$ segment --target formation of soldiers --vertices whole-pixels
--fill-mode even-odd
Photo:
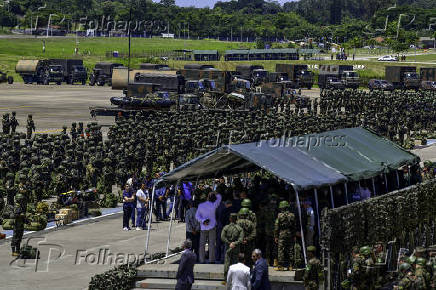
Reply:
[[[347,271],[347,279],[341,283],[342,288],[347,289],[380,289],[384,287],[387,289],[399,289],[403,290],[410,289],[436,289],[436,246],[432,246],[427,249],[422,247],[418,247],[413,251],[403,253],[398,260],[398,272],[387,272],[386,252],[383,248],[383,243],[379,242],[372,249],[368,246],[353,249],[351,266]]]
[[[436,121],[436,99],[433,92],[395,92],[391,94],[357,91],[332,91],[324,90],[319,99],[302,104],[298,102],[294,104],[286,100],[274,103],[272,107],[248,111],[201,110],[195,111],[154,111],[139,113],[129,118],[119,117],[109,130],[107,139],[103,140],[101,128],[96,122],[88,123],[85,129],[84,123],[72,124],[70,131],[65,126],[61,134],[34,134],[36,127],[31,114],[27,117],[26,134],[17,133],[18,122],[14,111],[11,116],[4,114],[2,119],[3,133],[0,137],[0,183],[2,196],[6,197],[10,210],[17,201],[16,195],[20,182],[20,176],[24,176],[23,185],[26,189],[24,194],[29,203],[34,203],[53,195],[70,190],[97,187],[98,191],[105,194],[105,199],[113,200],[110,193],[113,183],[123,184],[132,173],[139,173],[145,168],[146,174],[152,176],[155,172],[168,171],[199,155],[214,149],[224,144],[244,143],[285,136],[296,136],[348,127],[363,126],[404,145],[412,138],[426,138],[434,134]],[[254,223],[256,230],[268,237],[280,238],[272,225],[264,226]],[[286,264],[293,252],[302,250],[292,247],[291,252],[280,257],[282,264]],[[296,245],[295,241],[285,241],[280,247]],[[285,265],[277,264],[278,269],[284,269],[293,265]],[[275,217],[266,216],[264,220],[275,220]]]

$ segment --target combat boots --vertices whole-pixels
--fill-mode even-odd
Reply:
[[[16,248],[18,247],[13,246],[12,249],[12,256],[16,257],[19,256],[19,249]]]

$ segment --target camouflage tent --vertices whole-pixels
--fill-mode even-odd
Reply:
[[[277,139],[237,145],[227,145],[205,154],[177,168],[162,178],[170,183],[179,180],[192,180],[198,177],[209,178],[261,169],[265,169],[293,186],[298,190],[316,188],[328,185],[332,185],[347,181],[352,181],[369,178],[391,169],[395,169],[408,164],[412,165],[419,162],[419,158],[389,141],[378,136],[363,128],[349,128],[315,134]]]

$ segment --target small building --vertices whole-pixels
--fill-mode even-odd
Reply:
[[[195,61],[218,61],[219,59],[219,54],[217,50],[194,50],[192,54]]]
[[[436,48],[436,39],[431,37],[420,37],[419,40],[419,47],[426,49],[432,48]]]
[[[282,49],[261,49],[239,50],[227,50],[225,53],[225,61],[261,60],[298,60],[299,58],[298,52],[296,49],[288,48]]]

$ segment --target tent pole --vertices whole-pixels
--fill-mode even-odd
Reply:
[[[294,188],[296,197],[298,213],[299,214],[300,228],[302,245],[303,249],[303,253],[304,257],[305,265],[307,265],[307,261],[306,252],[305,242],[303,228],[302,221],[301,208],[298,191]]]
[[[333,190],[332,186],[328,187],[330,188],[330,196],[331,200],[332,208],[335,208],[334,200],[333,195]]]
[[[386,189],[386,193],[388,193],[388,183],[386,182],[388,182],[386,173],[384,173],[385,185]]]
[[[316,188],[314,190],[315,202],[317,214],[317,220],[318,232],[319,238],[318,236],[319,240],[321,236],[320,225],[320,212],[318,202],[318,192]]]
[[[144,262],[148,261],[146,259],[149,247],[149,243],[151,227],[152,214],[153,208],[154,199],[155,191],[157,184],[162,180],[158,180],[157,182],[153,184],[152,192],[152,196],[151,201],[149,212],[149,216],[146,240],[146,245],[144,257]]]
[[[397,189],[400,189],[400,184],[398,170],[396,170],[396,174],[397,184]]]
[[[372,177],[372,182],[373,192],[373,196],[376,196],[376,191],[374,177]]]
[[[195,182],[195,184],[193,188],[193,193],[194,193],[198,185],[198,183],[200,176],[198,176]],[[195,201],[195,194],[192,195],[192,200]]]
[[[349,204],[348,199],[348,189],[347,184],[349,183],[345,182],[344,184],[345,190],[345,195],[346,205],[348,205]]]
[[[166,257],[168,257],[169,251],[170,241],[171,237],[171,233],[174,216],[175,206],[175,201],[177,194],[178,189],[180,181],[179,179],[175,187],[175,193],[173,199],[173,203],[170,215],[170,222],[168,231],[168,235],[166,251]]]

